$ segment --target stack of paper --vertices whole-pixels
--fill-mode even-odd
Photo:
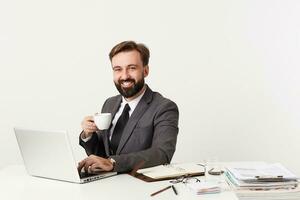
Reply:
[[[257,166],[253,167],[228,167],[225,174],[228,182],[236,192],[240,200],[241,199],[253,199],[258,200],[277,199],[275,200],[283,199],[287,200],[292,199],[300,199],[300,190],[298,186],[298,180],[296,176],[280,164],[279,163],[273,164]]]
[[[218,183],[212,182],[196,182],[194,183],[190,183],[186,185],[192,190],[192,191],[198,195],[204,194],[208,194],[217,193],[221,192],[221,188]]]

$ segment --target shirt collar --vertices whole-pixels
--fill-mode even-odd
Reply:
[[[125,106],[125,104],[128,104],[130,108],[130,111],[133,111],[143,96],[146,90],[146,89],[142,92],[144,93],[142,93],[134,99],[128,102],[129,101],[125,101],[127,100],[122,96],[122,102],[121,104]]]

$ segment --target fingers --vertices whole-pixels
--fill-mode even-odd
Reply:
[[[81,125],[86,137],[90,136],[90,134],[96,132],[98,130],[93,120],[93,116],[88,116],[84,118],[81,124]]]
[[[111,171],[113,168],[113,166],[111,162],[107,159],[93,155],[90,155],[90,156],[78,163],[78,169],[79,173],[83,168],[85,172],[92,172],[107,171]]]
[[[86,161],[83,167],[84,171],[87,172],[88,172],[88,170],[89,166],[87,162]]]
[[[81,172],[83,167],[85,164],[85,160],[82,160],[82,161],[78,163],[78,167],[77,167],[79,174]]]
[[[98,168],[102,169],[104,171],[111,171],[113,169],[113,165],[109,160],[104,158],[98,157],[97,160],[95,167]]]
[[[89,163],[89,162],[86,161],[86,159],[78,163],[78,172],[81,173],[82,171],[83,168],[83,172],[88,173],[92,173],[91,166]]]
[[[90,155],[90,156],[86,158],[78,163],[78,168],[77,166],[79,173],[83,168],[85,172],[88,172],[88,168],[90,164],[91,166],[91,157],[94,157],[94,155]]]
[[[89,172],[90,165],[92,165],[91,160],[90,160],[87,158],[83,160],[78,163],[78,168],[77,166],[78,172],[81,172],[83,168],[84,173],[85,172]]]
[[[99,167],[97,163],[95,163],[91,165],[90,169],[92,173],[98,173],[104,171],[101,167]]]

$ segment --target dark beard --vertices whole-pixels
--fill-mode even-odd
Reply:
[[[123,97],[128,98],[132,97],[141,91],[144,86],[144,78],[141,79],[141,80],[135,83],[135,80],[133,79],[121,80],[117,82],[119,83],[114,83],[116,87],[119,92]],[[121,87],[121,83],[124,81],[130,81],[134,83],[133,86],[134,87],[124,89]]]

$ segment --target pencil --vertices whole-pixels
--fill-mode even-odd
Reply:
[[[154,196],[162,192],[171,188],[172,188],[172,186],[168,186],[158,191],[151,194],[150,196]]]
[[[174,185],[171,186],[176,196],[177,194],[178,196],[178,193]]]

